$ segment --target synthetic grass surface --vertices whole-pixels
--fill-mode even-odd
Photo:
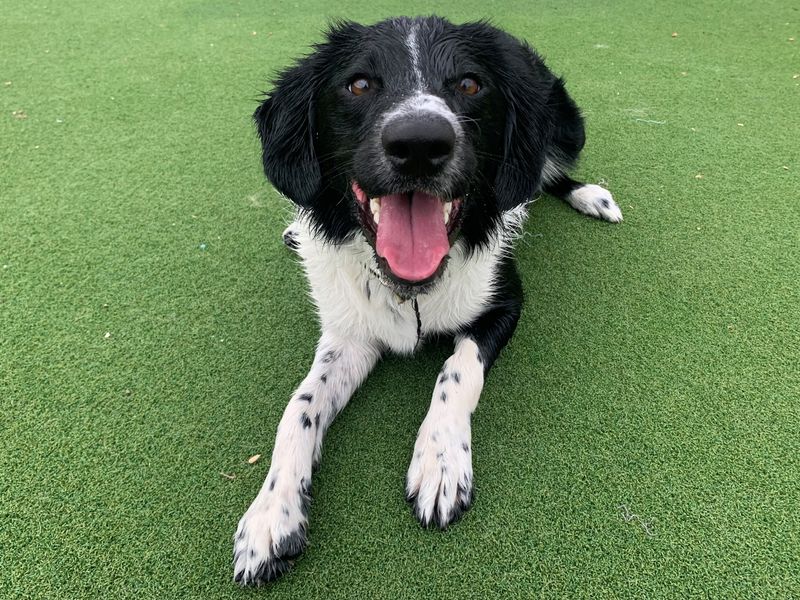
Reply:
[[[447,3],[323,2],[3,2],[0,40],[0,598],[626,597],[788,597],[800,595],[800,291],[800,146],[797,135],[800,82],[800,10],[788,2],[716,2],[678,8],[656,2],[451,2]],[[236,523],[264,480],[276,424],[291,391],[307,371],[318,332],[301,271],[279,240],[289,206],[263,181],[250,114],[269,77],[308,47],[331,16],[371,22],[390,15],[434,12],[459,21],[486,17],[535,44],[588,116],[588,141],[578,176],[608,185],[625,212],[619,227],[588,219],[546,196],[536,203],[517,254],[529,300],[515,337],[490,375],[473,426],[477,502],[460,523],[444,533],[420,530],[403,499],[403,481],[413,443],[447,346],[428,347],[414,359],[386,358],[330,430],[314,485],[310,547],[291,573],[268,589],[242,591],[231,582],[231,539]]]

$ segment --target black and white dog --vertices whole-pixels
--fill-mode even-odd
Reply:
[[[614,222],[622,220],[620,209],[603,187],[578,183],[567,176],[585,142],[581,114],[559,80],[530,47],[484,22],[456,25],[437,17],[392,19],[368,27],[349,22],[336,24],[311,54],[284,72],[254,115],[263,145],[263,167],[271,183],[299,206],[298,217],[283,234],[302,259],[323,329],[310,371],[291,397],[279,425],[269,473],[260,492],[239,523],[234,542],[234,580],[246,584],[266,582],[286,571],[305,546],[312,467],[319,462],[324,432],[384,352],[412,353],[427,336],[453,335],[456,347],[434,383],[430,409],[420,428],[407,475],[406,494],[420,523],[445,528],[470,506],[472,494],[471,420],[489,369],[514,332],[524,299],[510,248],[524,221],[527,203],[541,190],[563,199],[580,212]]]

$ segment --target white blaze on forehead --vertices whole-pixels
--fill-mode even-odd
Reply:
[[[420,49],[418,35],[420,26],[416,23],[411,25],[406,40],[406,46],[408,50],[416,89],[414,93],[395,106],[384,115],[382,127],[397,117],[420,115],[424,117],[424,113],[431,113],[442,116],[449,121],[458,137],[462,134],[461,126],[456,115],[441,97],[424,92],[426,86],[420,66]]]
[[[417,37],[417,25],[412,25],[409,33],[406,39],[406,45],[409,51],[411,62],[413,72],[414,72],[416,87],[419,90],[423,89],[424,85],[422,74],[420,67],[420,59],[418,42]]]

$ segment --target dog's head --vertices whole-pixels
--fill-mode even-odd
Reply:
[[[553,125],[548,102],[556,79],[528,46],[484,22],[455,25],[437,17],[392,19],[369,27],[349,22],[336,24],[315,51],[279,76],[273,90],[254,113],[263,145],[263,169],[276,188],[306,210],[316,228],[332,242],[341,242],[360,230],[372,246],[382,273],[399,287],[421,290],[440,276],[452,245],[460,237],[470,251],[491,239],[503,213],[529,200],[539,187],[544,154]]]

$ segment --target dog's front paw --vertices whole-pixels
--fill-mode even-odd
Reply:
[[[310,497],[303,480],[299,489],[289,493],[282,493],[277,490],[262,491],[241,519],[234,537],[234,580],[243,585],[260,585],[275,579],[290,569],[293,564],[293,559],[303,552],[307,542],[307,514]]]
[[[422,424],[417,439],[412,460],[408,471],[406,490],[408,500],[412,505],[414,514],[423,526],[435,525],[443,529],[456,520],[469,508],[473,497],[470,437],[470,426],[468,422],[460,424],[444,419],[433,418],[429,415]]]
[[[621,222],[623,218],[621,210],[608,190],[598,185],[590,184],[586,184],[576,189],[569,194],[568,201],[572,207],[584,214],[614,223]]]

